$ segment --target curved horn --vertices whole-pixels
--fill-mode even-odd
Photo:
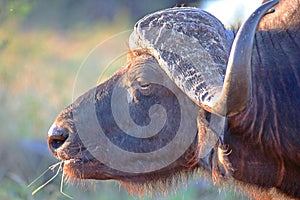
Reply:
[[[222,23],[216,18],[207,12],[194,8],[174,8],[168,9],[151,14],[143,18],[135,25],[134,30],[129,39],[129,45],[131,49],[141,48],[146,49],[155,57],[162,68],[181,90],[187,94],[192,100],[206,110],[219,115],[228,116],[238,113],[246,107],[251,98],[251,59],[253,40],[256,28],[260,20],[267,10],[279,1],[275,0],[267,3],[258,8],[242,26],[234,42],[231,52],[230,47],[233,37],[224,27]],[[228,63],[227,72],[226,65]],[[229,53],[230,57],[228,62]]]
[[[228,58],[230,49],[230,44],[233,39],[233,34],[230,39],[223,25],[217,18],[206,12],[196,8],[171,8],[153,13],[145,17],[137,22],[129,39],[129,43],[130,49],[140,48],[147,49],[157,60],[160,66],[182,91],[188,95],[195,103],[200,104],[201,107],[205,107],[205,100],[221,92]]]
[[[229,58],[223,87],[221,95],[219,100],[211,107],[214,112],[223,116],[228,116],[236,114],[240,112],[245,109],[251,99],[252,93],[252,84],[251,63],[251,59],[253,44],[254,37],[256,29],[261,18],[265,15],[268,10],[279,2],[278,0],[274,0],[266,3],[260,6],[242,25],[237,34],[233,43]]]

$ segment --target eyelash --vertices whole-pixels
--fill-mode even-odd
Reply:
[[[139,91],[144,95],[150,95],[151,91],[151,84],[149,83],[139,83]]]
[[[151,84],[149,83],[139,83],[140,87],[142,88],[146,88],[150,87]]]

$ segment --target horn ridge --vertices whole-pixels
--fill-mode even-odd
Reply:
[[[130,49],[140,48],[145,49],[157,60],[160,66],[169,77],[191,100],[203,107],[208,100],[217,93],[221,91],[225,74],[226,66],[228,59],[231,42],[229,44],[228,34],[223,24],[216,18],[208,12],[195,8],[170,8],[147,15],[136,24],[134,30],[129,39],[129,43]],[[232,41],[232,37],[230,37],[230,41]]]

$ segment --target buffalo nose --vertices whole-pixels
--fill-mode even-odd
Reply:
[[[57,127],[54,123],[50,128],[48,132],[48,145],[50,149],[53,154],[56,154],[56,150],[60,147],[62,146],[69,136],[69,133],[67,129],[65,128],[63,128]]]

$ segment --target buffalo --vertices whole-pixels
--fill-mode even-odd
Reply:
[[[130,192],[139,194],[150,191],[163,191],[194,174],[207,174],[215,184],[237,186],[248,193],[254,199],[300,198],[300,17],[300,0],[270,0],[263,3],[241,26],[238,31],[225,29],[222,23],[209,13],[196,8],[172,8],[156,12],[146,16],[137,22],[129,39],[130,48],[125,66],[118,71],[109,79],[86,92],[60,113],[48,132],[48,144],[51,151],[56,157],[64,162],[64,174],[75,179],[117,180]]]

